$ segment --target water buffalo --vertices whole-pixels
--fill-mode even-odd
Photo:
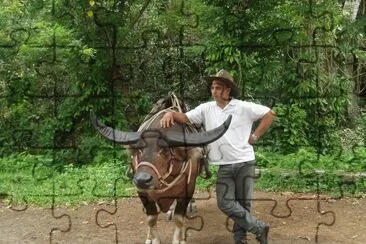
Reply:
[[[132,160],[132,167],[134,175],[133,180],[139,196],[146,211],[148,224],[148,232],[145,244],[160,244],[160,239],[157,230],[157,219],[159,210],[166,213],[174,201],[176,201],[174,220],[176,227],[173,236],[172,244],[181,244],[186,243],[184,224],[184,219],[186,212],[187,206],[193,196],[196,178],[199,173],[201,159],[203,155],[201,146],[206,145],[218,139],[225,133],[231,122],[231,116],[220,126],[210,131],[204,132],[199,132],[192,130],[192,127],[176,124],[169,128],[160,128],[159,122],[161,118],[167,111],[176,110],[184,111],[184,107],[178,102],[164,109],[155,107],[150,115],[137,132],[126,132],[111,128],[101,123],[92,111],[91,118],[94,126],[102,136],[117,143],[128,145]]]

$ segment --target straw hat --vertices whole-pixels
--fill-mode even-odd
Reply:
[[[229,72],[223,69],[222,69],[219,71],[214,75],[208,76],[202,78],[205,79],[211,86],[211,84],[213,80],[217,80],[223,83],[229,87],[231,88],[231,90],[230,95],[233,97],[238,97],[240,92],[238,87],[236,83],[237,83],[234,79],[230,74]]]

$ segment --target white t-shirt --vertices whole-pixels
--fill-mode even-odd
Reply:
[[[194,109],[185,113],[191,123],[199,125],[204,125],[206,131],[213,129],[221,125],[231,113],[232,117],[231,124],[226,132],[222,137],[208,145],[209,153],[208,155],[210,163],[218,165],[231,164],[250,161],[255,159],[255,156],[253,148],[248,141],[251,133],[253,122],[263,117],[266,113],[270,111],[268,107],[250,102],[240,101],[242,100],[232,99],[223,110],[218,105],[217,107],[216,101],[207,102],[198,106]]]

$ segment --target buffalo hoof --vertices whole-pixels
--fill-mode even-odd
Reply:
[[[147,239],[145,242],[145,244],[160,244],[160,241],[158,239],[150,240],[152,239]]]
[[[166,220],[168,221],[172,221],[174,214],[174,210],[172,211],[173,210],[169,210],[166,214]]]
[[[187,212],[190,213],[196,213],[197,211],[197,206],[194,200],[193,200],[191,201],[190,201],[187,207]]]

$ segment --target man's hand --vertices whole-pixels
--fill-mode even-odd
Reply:
[[[248,141],[251,145],[255,144],[258,140],[268,129],[272,123],[274,119],[276,114],[271,110],[265,114],[262,118],[259,124],[254,133],[250,136]]]
[[[248,141],[249,143],[249,144],[253,145],[257,142],[258,138],[255,134],[251,134]]]
[[[163,128],[167,128],[173,126],[175,123],[174,119],[173,112],[168,112],[161,118],[160,122],[160,126]]]

